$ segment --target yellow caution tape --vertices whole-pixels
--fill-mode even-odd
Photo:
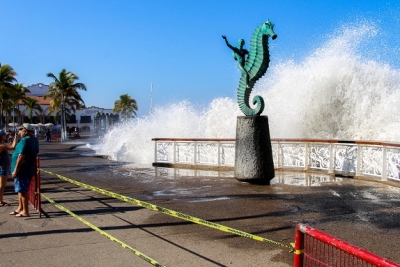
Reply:
[[[165,214],[208,227],[240,236],[267,243],[273,244],[282,247],[289,248],[289,251],[293,252],[292,247],[269,239],[268,239],[239,230],[219,224],[208,221],[195,217],[178,212],[165,208],[161,207],[142,201],[112,192],[106,190],[82,183],[52,172],[41,169],[42,171],[51,175],[59,178],[63,180],[99,193],[119,199],[126,202],[138,205],[151,210],[158,211]]]
[[[160,267],[165,267],[165,266],[158,263],[158,262],[126,244],[111,235],[79,216],[74,213],[63,206],[57,203],[53,200],[41,193],[41,197],[42,196],[48,201],[59,209],[64,211],[80,221],[94,230],[98,232],[102,235],[117,243],[123,247],[123,248],[127,249],[135,254],[144,260],[150,263],[155,266]]]
[[[304,253],[304,250],[294,250],[294,254],[299,255]]]

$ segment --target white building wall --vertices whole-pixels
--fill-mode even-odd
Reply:
[[[91,132],[95,130],[95,115],[98,113],[102,114],[102,113],[106,114],[110,114],[112,113],[112,109],[101,108],[99,107],[92,106],[90,107],[79,110],[76,111],[76,121],[77,121],[76,125],[72,124],[68,124],[68,126],[76,126],[80,128],[80,129],[89,127],[89,128]],[[82,116],[90,116],[90,123],[81,122],[82,120]]]
[[[67,123],[67,127],[77,127],[80,129],[89,129],[92,133],[95,129],[95,122],[94,118],[97,113],[103,114],[111,114],[113,109],[102,108],[94,106],[89,107],[81,109],[76,111],[75,116],[76,114],[76,123]],[[27,88],[31,92],[26,94],[29,96],[31,95],[35,96],[42,97],[46,93],[47,93],[49,89],[48,85],[41,83],[40,83],[27,86]],[[49,115],[48,111],[49,105],[41,105],[45,116]],[[90,122],[81,122],[81,116],[90,116]],[[23,112],[25,109],[24,105],[19,106],[19,110]]]

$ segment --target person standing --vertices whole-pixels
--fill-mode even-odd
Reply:
[[[7,181],[10,170],[10,159],[9,155],[8,150],[12,150],[15,148],[17,139],[17,135],[15,135],[13,142],[10,144],[6,143],[8,142],[8,135],[4,130],[0,130],[0,207],[7,206],[9,206],[9,204],[3,200],[4,190],[6,186]]]
[[[14,211],[9,214],[18,217],[26,217],[30,216],[29,212],[28,199],[28,191],[31,179],[34,174],[35,176],[36,168],[36,158],[39,151],[39,144],[37,138],[34,137],[34,128],[29,123],[25,123],[18,129],[21,137],[22,138],[16,146],[12,156],[11,171],[12,169],[12,178],[14,178],[14,184],[15,192],[18,193],[18,208]]]
[[[49,129],[47,129],[45,133],[45,139],[47,142],[51,142],[51,133]]]

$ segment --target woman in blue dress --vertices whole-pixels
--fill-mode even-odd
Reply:
[[[10,173],[10,165],[11,165],[10,161],[9,150],[13,150],[15,147],[17,143],[17,134],[16,134],[12,143],[7,143],[8,139],[8,135],[7,134],[4,130],[0,130],[0,207],[6,206],[10,205],[8,203],[3,200],[4,190],[6,186],[7,180]]]

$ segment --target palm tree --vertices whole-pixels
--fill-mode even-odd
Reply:
[[[14,88],[12,98],[14,100],[22,100],[23,104],[24,103],[26,102],[28,98],[26,95],[28,93],[30,93],[30,90],[23,86],[25,85],[18,83],[17,83],[13,85]]]
[[[26,108],[28,111],[28,117],[30,120],[31,123],[32,121],[33,115],[39,116],[43,110],[42,109],[41,105],[38,102],[38,100],[33,98],[29,98],[26,104]]]
[[[7,64],[3,65],[2,66],[0,62],[0,92],[1,112],[1,120],[0,125],[2,129],[3,119],[3,113],[4,107],[3,109],[3,104],[6,104],[5,101],[13,93],[14,87],[13,83],[18,81],[16,79],[17,74],[11,66]]]
[[[8,93],[12,92],[14,88],[13,83],[17,81],[15,77],[17,74],[11,66],[7,64],[3,65],[2,66],[0,62],[0,93],[6,92]]]
[[[61,139],[63,142],[66,138],[66,108],[69,108],[75,112],[76,109],[80,109],[84,104],[84,102],[79,94],[78,89],[86,91],[86,86],[82,83],[76,83],[75,81],[79,79],[77,75],[64,69],[58,74],[58,78],[52,73],[48,73],[47,77],[51,78],[54,80],[49,86],[49,91],[43,96],[43,100],[50,96],[52,98],[49,110],[61,111],[62,138]]]
[[[120,99],[115,101],[114,106],[113,112],[121,114],[121,119],[126,121],[131,118],[133,118],[136,116],[136,112],[138,109],[137,101],[127,94],[125,94],[120,96]]]
[[[10,106],[10,116],[12,115],[14,116],[13,121],[15,124],[15,115],[19,116],[20,114],[19,105],[19,101],[23,101],[21,102],[26,106],[29,98],[26,95],[26,93],[31,93],[29,92],[31,91],[24,87],[24,85],[19,83],[15,83],[17,84],[14,84],[14,91],[10,98],[10,103],[12,106],[13,107]]]
[[[1,111],[2,117],[1,115],[2,119],[4,115],[5,118],[5,127],[7,130],[8,115],[10,115],[12,110],[12,106],[13,106],[11,97],[10,93],[6,92],[2,92],[1,94],[0,92],[0,101],[2,110]]]

